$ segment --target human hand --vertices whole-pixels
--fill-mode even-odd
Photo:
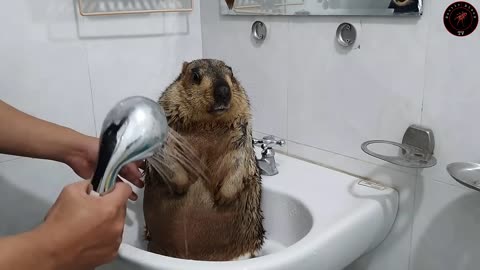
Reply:
[[[119,247],[121,243],[126,213],[126,204],[129,196],[132,192],[131,187],[124,183],[118,182],[112,191],[101,197],[96,197],[88,194],[92,187],[89,181],[81,181],[69,185],[64,188],[48,213],[40,229],[42,235],[46,235],[48,239],[45,243],[52,252],[55,262],[60,265],[58,269],[91,269],[114,260],[117,255]]]
[[[98,159],[99,145],[99,138],[85,136],[79,141],[77,149],[66,156],[64,162],[73,169],[75,173],[84,179],[91,179],[95,171]],[[139,169],[144,167],[144,161],[138,161],[125,165],[118,174],[139,188],[143,188],[144,184],[141,179],[142,175]],[[137,195],[133,191],[130,199],[135,200],[137,199]]]

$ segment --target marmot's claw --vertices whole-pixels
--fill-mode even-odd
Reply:
[[[229,204],[235,200],[236,198],[236,196],[227,196],[222,193],[222,189],[221,189],[216,193],[215,197],[215,201],[217,205],[224,205]]]
[[[151,239],[150,233],[147,227],[148,226],[144,226],[144,239],[148,241],[152,240]]]

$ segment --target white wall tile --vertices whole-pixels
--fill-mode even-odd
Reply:
[[[85,49],[78,45],[66,45],[31,41],[19,46],[12,46],[2,58],[2,63],[0,67],[0,74],[2,74],[0,98],[20,110],[46,120],[73,128],[79,131],[90,135],[94,135],[92,103],[90,87],[88,76],[88,68]],[[16,44],[24,40],[16,40]]]
[[[250,98],[254,117],[253,126],[257,131],[285,138],[287,134],[286,123],[287,112],[286,108],[287,102],[286,97],[287,81],[289,76],[288,71],[289,69],[285,61],[288,53],[287,30],[287,17],[259,18],[267,25],[267,39],[261,43],[256,43],[250,36],[252,23],[258,18],[235,16],[224,16],[220,14],[218,1],[201,1],[204,57],[209,58],[217,58],[223,60],[232,67],[235,75],[245,89]]]
[[[436,144],[435,154],[438,160],[438,165],[423,172],[424,177],[434,178],[444,182],[457,185],[456,181],[449,176],[445,168],[450,162],[467,161],[480,162],[480,145],[478,141],[480,134],[480,126],[475,124],[480,111],[479,107],[480,93],[479,89],[480,79],[477,63],[480,62],[480,54],[477,46],[480,42],[479,29],[467,37],[457,37],[447,32],[443,23],[443,13],[451,2],[444,0],[434,2],[432,9],[433,16],[430,27],[426,67],[426,81],[422,124],[433,128]],[[475,5],[478,11],[480,11],[480,5]]]
[[[74,14],[55,8],[56,1],[46,1],[42,4],[32,1],[14,1],[8,3],[9,12],[2,15],[0,27],[0,32],[5,33],[0,43],[0,53],[2,60],[0,64],[0,99],[25,112],[46,120],[75,129],[80,132],[90,135],[95,135],[91,94],[88,72],[88,66],[85,49],[82,44],[59,41],[51,37],[60,31],[59,25],[75,25]],[[0,161],[10,160],[14,157],[2,155]]]
[[[413,18],[406,23],[397,24],[389,23],[389,19],[382,20],[341,18],[325,19],[311,18],[301,19],[291,19],[288,41],[291,45],[288,64],[290,69],[288,93],[288,139],[344,155],[380,164],[384,162],[367,156],[359,146],[365,141],[375,139],[384,139],[400,142],[404,132],[410,124],[418,123],[420,119],[423,84],[423,69],[425,58],[425,38],[418,38],[426,33],[423,21],[416,23]],[[344,49],[335,43],[334,35],[337,27],[343,21],[351,22],[358,29],[359,39],[353,49]],[[309,36],[309,42],[299,42],[304,36]]]
[[[91,81],[93,91],[95,114],[97,129],[101,130],[102,123],[107,113],[118,101],[129,96],[140,95],[156,100],[165,89],[180,73],[183,62],[197,59],[202,57],[202,49],[200,15],[200,10],[198,6],[190,15],[180,14],[157,14],[145,17],[129,17],[123,20],[117,18],[97,20],[83,19],[79,24],[95,34],[94,38],[90,37],[87,39]],[[131,24],[129,28],[121,27],[127,22]],[[100,26],[100,30],[95,31],[96,26]],[[137,32],[137,28],[145,28]],[[140,33],[139,35],[131,34],[135,32]],[[146,28],[147,25],[155,25]]]
[[[417,180],[415,218],[413,233],[413,239],[411,253],[411,261],[410,270],[449,270],[453,269],[464,270],[477,270],[480,264],[480,258],[477,253],[480,241],[480,235],[478,231],[480,224],[480,197],[478,192],[459,187],[434,180],[426,180],[421,179]]]

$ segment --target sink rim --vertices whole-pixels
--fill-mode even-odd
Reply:
[[[127,243],[121,243],[119,250],[119,256],[123,259],[131,262],[138,263],[145,266],[156,267],[167,267],[164,263],[171,263],[176,265],[180,264],[185,266],[185,263],[191,263],[197,266],[206,266],[210,267],[221,264],[224,267],[229,266],[238,266],[239,263],[244,264],[256,263],[257,266],[259,262],[283,259],[293,257],[299,257],[297,252],[292,252],[292,250],[300,249],[309,242],[310,236],[315,228],[315,218],[312,211],[303,201],[293,194],[284,190],[277,190],[270,185],[262,181],[262,189],[268,192],[274,193],[286,197],[300,206],[309,216],[311,223],[307,233],[297,241],[286,248],[273,253],[245,260],[231,261],[211,261],[189,260],[176,258],[153,253]],[[143,258],[137,259],[141,253]],[[307,246],[303,248],[309,248]]]
[[[379,203],[374,197],[379,198],[386,202],[391,204],[382,217],[386,218],[385,223],[367,231],[367,239],[359,240],[361,244],[366,244],[376,246],[385,239],[393,225],[398,209],[399,194],[395,189],[388,187],[382,191],[359,185],[360,178],[289,156],[277,153],[276,158],[280,174],[272,176],[262,176],[262,188],[285,195],[298,202],[305,208],[311,217],[312,226],[305,236],[285,249],[263,256],[246,260],[232,261],[203,261],[187,260],[164,256],[149,252],[126,243],[122,243],[119,250],[119,258],[138,267],[144,267],[148,269],[158,269],[181,270],[190,268],[201,270],[205,269],[216,270],[228,268],[232,270],[257,269],[288,269],[296,265],[312,266],[312,262],[320,268],[327,266],[322,263],[322,256],[332,256],[329,246],[337,244],[331,240],[345,240],[345,235],[349,233],[347,229],[352,218],[358,223],[357,213],[351,210],[361,210],[360,216],[365,218],[364,214],[373,211],[378,212]],[[320,207],[319,203],[332,201],[340,200],[339,208]],[[342,258],[334,255],[333,264],[340,265],[350,261],[350,257]],[[355,254],[369,251],[365,245],[351,250]],[[351,192],[352,187],[361,191],[360,197]],[[386,229],[384,236],[381,231]],[[338,251],[338,246],[332,249]],[[358,231],[354,227],[352,231]]]

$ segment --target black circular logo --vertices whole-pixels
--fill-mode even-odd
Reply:
[[[456,36],[467,36],[473,32],[476,28],[478,24],[478,15],[476,9],[470,4],[466,2],[461,1],[450,4],[444,14],[444,24],[447,30],[452,34]]]

